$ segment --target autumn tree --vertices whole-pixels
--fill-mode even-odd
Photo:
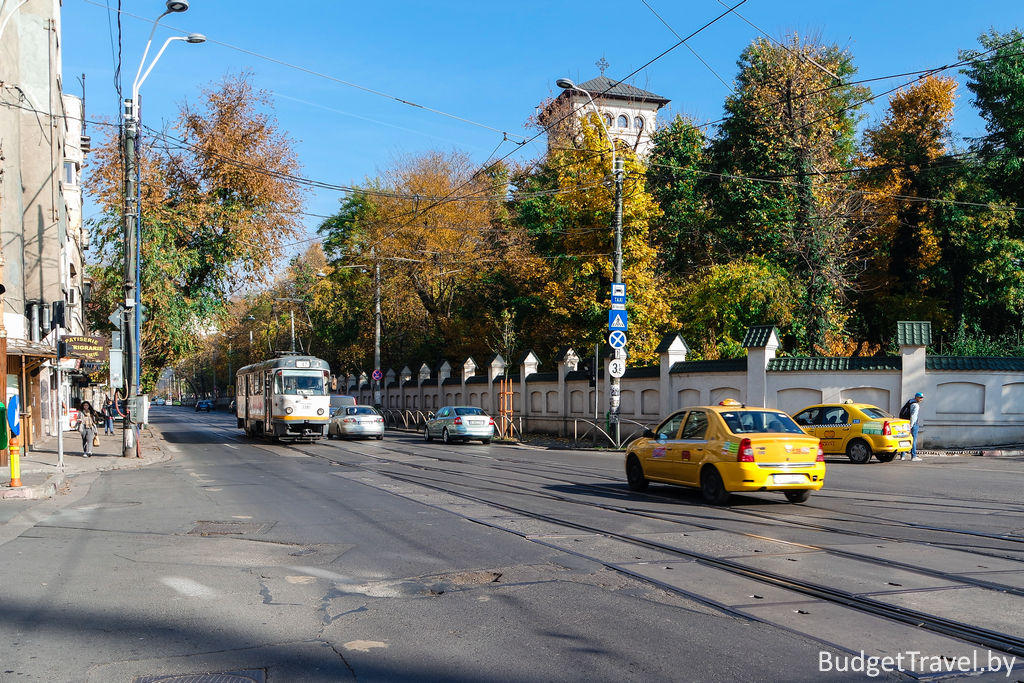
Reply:
[[[507,181],[502,167],[476,168],[464,154],[433,152],[404,160],[374,179],[366,182],[355,195],[345,200],[340,212],[320,225],[325,251],[338,281],[350,282],[360,310],[366,310],[374,266],[381,266],[385,350],[396,363],[473,354],[487,356],[491,322],[543,266],[530,256],[528,245],[506,219],[504,209]],[[364,359],[372,349],[365,339],[351,340],[364,350]]]
[[[849,217],[856,212],[845,172],[851,167],[855,148],[856,109],[868,91],[848,82],[855,71],[851,55],[835,46],[823,44],[793,35],[780,44],[758,38],[741,55],[735,93],[726,99],[726,116],[712,148],[714,168],[720,179],[711,195],[717,212],[710,227],[725,259],[748,255],[761,257],[790,271],[794,279],[794,294],[800,296],[797,320],[791,331],[799,349],[825,354],[843,342],[849,317],[848,295],[858,263],[856,225]]]
[[[611,283],[613,279],[613,223],[615,203],[610,143],[594,113],[583,117],[578,128],[554,140],[547,157],[533,175],[518,179],[514,206],[519,223],[526,226],[540,255],[548,259],[550,271],[544,291],[545,305],[551,327],[560,335],[560,344],[573,343],[586,347],[605,338]],[[670,316],[671,284],[657,273],[657,253],[651,241],[651,222],[661,211],[646,188],[644,168],[627,145],[617,146],[616,155],[623,160],[624,174],[622,237],[622,278],[627,286],[627,308],[630,318],[630,357],[639,362],[653,360],[655,349],[664,331],[674,328]]]
[[[870,338],[881,339],[902,318],[937,320],[942,314],[941,299],[935,296],[935,283],[928,278],[940,258],[938,215],[940,203],[928,201],[946,192],[948,176],[937,166],[949,152],[956,82],[951,78],[930,76],[893,94],[883,121],[865,131],[862,166],[868,169],[861,177],[861,185],[866,191],[866,220],[871,226],[864,239],[870,254],[867,269],[863,276],[862,314]]]
[[[252,86],[249,74],[242,73],[204,90],[198,105],[185,104],[168,132],[152,133],[140,156],[142,235],[141,297],[148,314],[142,330],[143,384],[152,385],[159,369],[198,348],[199,340],[217,325],[232,291],[267,274],[297,231],[303,193],[290,178],[300,168],[290,139],[277,125],[268,95]],[[106,318],[121,298],[123,174],[118,137],[113,135],[94,151],[87,188],[102,206],[102,216],[92,222],[94,240],[99,247],[100,263],[92,268],[98,294],[90,313],[94,330],[107,327]]]

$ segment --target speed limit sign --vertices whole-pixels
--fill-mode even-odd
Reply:
[[[624,375],[626,368],[625,360],[616,358],[611,360],[608,367],[610,375],[615,378],[620,378]]]

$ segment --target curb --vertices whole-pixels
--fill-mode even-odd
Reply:
[[[67,476],[63,473],[55,473],[47,478],[42,484],[30,486],[23,486],[15,488],[6,487],[0,490],[0,499],[41,499],[53,497],[59,489],[64,488],[67,484]]]

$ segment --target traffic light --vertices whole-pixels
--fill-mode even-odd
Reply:
[[[581,362],[580,366],[580,370],[587,374],[589,387],[596,387],[596,376],[593,365],[593,359],[589,359]]]

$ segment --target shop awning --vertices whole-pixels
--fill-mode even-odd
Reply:
[[[8,338],[7,343],[7,354],[33,357],[52,358],[56,358],[56,351],[51,345],[18,338]]]

